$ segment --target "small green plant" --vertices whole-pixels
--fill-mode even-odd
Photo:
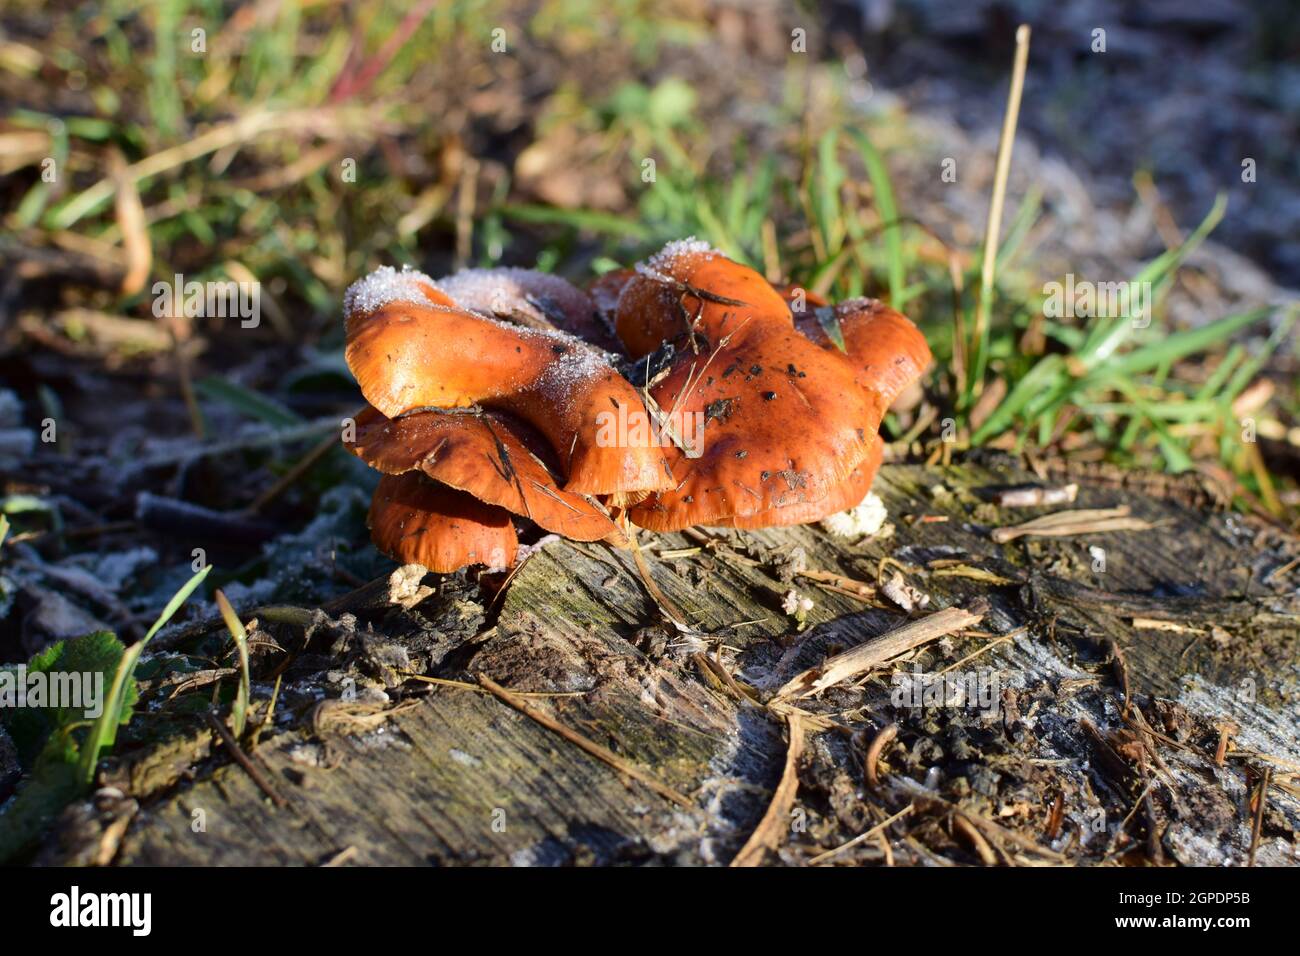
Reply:
[[[130,721],[138,695],[133,672],[148,642],[163,628],[211,571],[211,565],[198,572],[178,591],[143,638],[128,648],[111,632],[104,631],[57,643],[34,656],[25,667],[26,677],[35,674],[78,674],[106,689],[97,718],[87,720],[82,709],[50,706],[0,707],[0,716],[18,751],[24,774],[14,795],[0,811],[0,861],[8,860],[31,845],[69,802],[83,795],[90,788],[100,756],[115,742],[118,729]],[[19,680],[19,668],[12,666],[1,669],[11,674],[10,684]],[[4,675],[0,673],[0,687],[4,687]]]
[[[243,737],[250,694],[250,678],[248,645],[245,627],[222,591],[218,590],[216,594],[216,601],[224,622],[235,643],[240,662],[240,680],[232,710],[233,733],[236,739]]]

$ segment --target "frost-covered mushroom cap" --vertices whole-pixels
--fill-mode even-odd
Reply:
[[[629,510],[633,522],[654,530],[676,530],[698,524],[752,527],[809,522],[857,503],[867,492],[880,460],[878,425],[897,382],[880,371],[908,370],[914,379],[930,356],[920,331],[894,312],[907,329],[890,327],[892,335],[874,347],[870,320],[857,329],[862,352],[852,356],[821,345],[796,329],[786,300],[757,273],[713,251],[685,243],[655,257],[621,288],[616,317],[618,331],[634,354],[657,350],[665,339],[676,346],[671,366],[649,391],[660,408],[671,409],[680,430],[693,428],[692,440],[667,450],[676,485],[636,504]],[[905,364],[895,364],[896,354],[905,357]]]
[[[608,355],[561,331],[523,328],[458,307],[459,303],[420,273],[383,269],[352,287],[348,295],[346,359],[367,400],[385,417],[394,418],[422,409],[485,405],[509,411],[541,430],[559,457],[566,490],[582,494],[621,494],[665,487],[670,479],[661,448],[647,440],[604,444],[597,441],[600,414],[641,405],[635,390],[615,370]]]

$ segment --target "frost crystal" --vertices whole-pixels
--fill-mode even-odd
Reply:
[[[467,269],[438,281],[435,285],[462,308],[490,315],[509,315],[518,311],[533,318],[550,321],[589,316],[594,312],[594,305],[586,295],[565,280],[555,275],[519,268],[499,268],[495,269]]]
[[[611,367],[610,357],[600,350],[580,344],[576,345],[548,366],[537,383],[541,391],[557,401],[562,401],[571,394],[577,385],[590,381],[607,372]]]
[[[673,282],[668,274],[673,272],[679,258],[700,254],[718,254],[706,241],[691,236],[684,239],[669,242],[657,253],[635,267],[637,273],[657,281],[666,282]]]
[[[349,286],[344,296],[344,315],[369,313],[393,302],[402,301],[417,303],[427,303],[427,298],[421,288],[421,284],[434,285],[433,281],[423,273],[404,265],[400,271],[390,266],[383,266]]]

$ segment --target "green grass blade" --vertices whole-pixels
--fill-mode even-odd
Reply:
[[[652,238],[651,231],[638,223],[616,215],[586,209],[564,209],[528,204],[504,204],[496,208],[498,212],[507,218],[530,224],[567,226],[576,230],[620,236],[645,242]]]
[[[1220,193],[1204,219],[1183,244],[1176,249],[1166,251],[1149,263],[1130,281],[1137,284],[1150,283],[1153,287],[1169,280],[1185,260],[1204,240],[1223,218],[1227,204],[1226,194]],[[1121,315],[1110,322],[1099,323],[1089,336],[1077,358],[1090,369],[1099,361],[1114,353],[1135,328],[1131,317]]]
[[[281,404],[259,393],[226,379],[210,375],[196,382],[195,389],[202,396],[210,400],[219,401],[251,418],[281,427],[302,424],[302,418]]]
[[[842,245],[845,233],[839,191],[840,187],[847,177],[838,157],[838,131],[833,129],[823,134],[817,145],[816,192],[814,199],[814,208],[817,226],[823,240],[828,258],[838,252]]]
[[[127,682],[132,679],[136,665],[145,647],[176,613],[212,570],[209,564],[195,574],[171,599],[150,629],[140,641],[125,650],[114,677],[102,712],[92,725],[80,755],[80,778],[85,786],[91,785],[101,752],[114,744],[121,717],[120,712]]]
[[[1109,376],[1128,377],[1152,371],[1162,365],[1174,362],[1190,354],[1201,351],[1230,338],[1238,331],[1268,317],[1272,311],[1271,306],[1225,317],[1199,328],[1181,331],[1107,362],[1101,369]]]
[[[223,592],[219,590],[215,594],[217,604],[224,622],[235,643],[240,661],[240,680],[232,710],[233,730],[236,740],[243,736],[250,695],[250,684],[249,657],[247,635],[244,626]]]
[[[1258,372],[1268,358],[1289,334],[1300,316],[1300,307],[1292,306],[1267,341],[1259,354],[1247,360],[1235,373],[1224,390],[1225,398],[1230,401],[1243,391]]]
[[[979,444],[999,434],[1013,422],[1018,414],[1037,398],[1059,387],[1068,377],[1062,358],[1059,354],[1052,353],[1043,357],[1018,382],[990,416],[971,437],[972,444]]]
[[[903,301],[906,278],[901,228],[897,206],[887,167],[882,156],[864,133],[855,129],[852,134],[857,144],[875,195],[877,210],[883,226],[890,294],[890,304],[897,308]]]

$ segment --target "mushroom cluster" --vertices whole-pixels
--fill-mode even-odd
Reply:
[[[350,287],[345,298],[348,363],[368,404],[346,446],[382,474],[369,519],[375,545],[395,559],[443,573],[467,566],[510,567],[517,554],[516,517],[573,540],[626,544],[625,521],[658,532],[703,525],[750,528],[811,522],[853,507],[865,498],[881,460],[880,418],[897,396],[921,376],[931,357],[923,337],[907,318],[874,300],[856,299],[831,307],[800,291],[780,288],[701,242],[676,241],[637,267],[601,276],[587,293],[554,276],[518,269],[465,270],[439,282],[412,270],[381,269]],[[823,328],[832,314],[842,335],[835,343]],[[622,349],[622,358],[593,343]]]

